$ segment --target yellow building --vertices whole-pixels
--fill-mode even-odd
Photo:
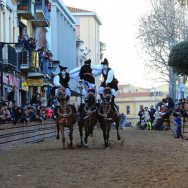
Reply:
[[[152,88],[148,89],[137,87],[133,85],[129,84],[125,85],[119,85],[119,90],[115,100],[115,103],[118,105],[120,113],[124,113],[129,119],[137,120],[138,118],[138,114],[141,107],[150,107],[152,104],[155,108],[155,105],[159,102],[167,95],[168,91],[168,86],[167,84],[156,88]]]

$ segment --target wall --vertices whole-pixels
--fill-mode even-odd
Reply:
[[[55,1],[55,0],[52,2],[51,13],[51,23],[50,34],[51,32],[50,40],[50,44],[51,50],[54,56],[53,60],[59,60],[61,64],[61,65],[69,67],[68,68],[68,72],[77,66],[77,58],[76,37],[76,31],[74,26],[75,22],[69,18],[68,17],[69,12],[66,10],[66,6],[65,8],[62,3],[57,3],[60,1]],[[70,83],[71,89],[75,90],[76,86],[76,82],[72,79]],[[55,74],[59,73],[59,69],[57,69]]]

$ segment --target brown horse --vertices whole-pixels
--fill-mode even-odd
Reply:
[[[104,95],[102,102],[99,107],[98,113],[99,117],[100,126],[103,132],[104,143],[105,147],[108,147],[109,143],[110,131],[112,123],[115,123],[116,125],[117,135],[117,139],[120,140],[119,129],[119,118],[117,113],[113,110],[111,102],[111,95],[110,88],[105,88]]]
[[[83,127],[85,131],[84,144],[85,147],[88,147],[88,139],[89,135],[92,136],[93,136],[93,131],[94,127],[97,123],[97,105],[95,97],[96,96],[92,93],[88,93],[87,98],[85,104],[83,104],[79,107],[78,112],[79,110],[79,122],[78,120],[79,129],[81,140],[81,146],[83,146]]]
[[[57,114],[58,116],[56,122],[57,128],[59,128],[62,136],[63,147],[65,147],[65,140],[64,129],[65,127],[69,128],[70,146],[71,147],[73,146],[73,142],[72,144],[73,138],[73,126],[76,121],[75,120],[75,115],[73,111],[72,110],[71,106],[67,104],[66,96],[65,92],[65,88],[63,87],[62,87],[58,89],[58,99],[60,103],[60,105],[58,109],[57,110]]]

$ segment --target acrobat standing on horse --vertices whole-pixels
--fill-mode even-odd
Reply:
[[[95,84],[95,79],[92,73],[91,62],[90,58],[89,60],[87,60],[85,61],[83,66],[81,67],[79,75],[80,77],[81,82],[82,80],[83,87],[84,89],[83,94],[86,96],[88,92],[88,90],[93,89],[95,89],[96,85]]]

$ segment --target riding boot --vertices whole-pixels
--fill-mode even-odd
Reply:
[[[116,107],[114,102],[115,96],[112,96],[111,101],[111,106],[114,112],[114,113],[118,114],[118,112],[117,107]]]
[[[103,94],[100,94],[100,97],[103,102],[104,99]]]
[[[114,105],[115,96],[112,96],[111,101],[112,104]]]
[[[67,95],[66,98],[67,103],[70,97]]]

